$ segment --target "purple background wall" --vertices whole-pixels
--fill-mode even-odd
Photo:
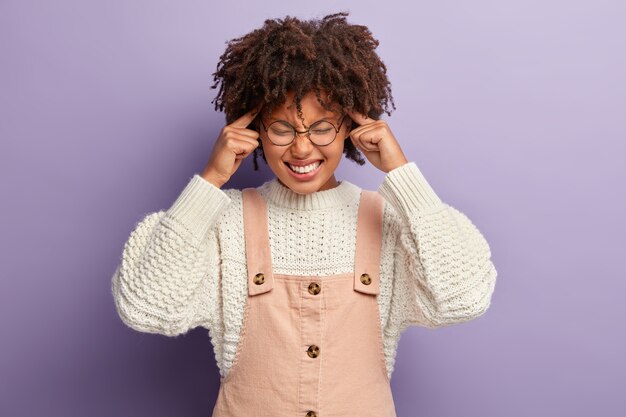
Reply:
[[[397,109],[387,120],[410,160],[415,161],[444,200],[465,212],[489,239],[499,276],[490,311],[475,321],[434,331],[412,327],[403,334],[392,384],[399,417],[608,416],[623,414],[626,373],[624,325],[626,278],[623,266],[626,204],[624,155],[626,91],[626,6],[620,1],[457,1],[423,2],[319,1],[288,6],[277,0],[251,3],[183,1],[1,1],[0,6],[0,228],[0,315],[2,322],[0,349],[0,416],[210,416],[220,381],[207,332],[198,328],[179,338],[142,334],[125,327],[115,313],[109,282],[129,232],[145,213],[169,207],[193,173],[202,169],[225,118],[212,107],[211,77],[226,41],[260,26],[264,19],[292,14],[306,19],[341,10],[351,11],[348,21],[368,25],[380,42],[379,52],[388,67]],[[376,188],[384,176],[369,164],[362,168],[344,159],[337,174],[365,188]],[[226,187],[257,186],[272,175],[261,159],[262,175],[253,174],[251,157]]]

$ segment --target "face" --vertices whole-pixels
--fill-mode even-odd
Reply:
[[[342,158],[344,143],[349,133],[351,122],[349,117],[345,116],[343,123],[333,142],[325,146],[317,146],[310,141],[306,134],[298,134],[292,143],[286,146],[277,146],[270,141],[264,128],[259,123],[259,131],[265,156],[269,166],[281,183],[297,193],[304,194],[331,189],[338,185],[334,173]],[[318,102],[314,92],[307,93],[301,100],[303,123],[298,116],[293,92],[289,92],[286,101],[279,107],[274,108],[270,116],[263,119],[266,128],[275,120],[285,120],[301,132],[319,120],[325,119],[329,121],[338,129],[342,116],[339,111],[328,111]],[[319,166],[309,173],[304,175],[293,172],[289,166],[289,162],[300,165],[318,162]],[[322,93],[322,99],[326,98]]]

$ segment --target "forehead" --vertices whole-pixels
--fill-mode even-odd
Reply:
[[[334,111],[325,109],[319,102],[314,92],[309,92],[301,98],[301,102],[302,114],[305,120],[309,121],[314,120],[318,120],[323,118],[332,119],[336,117],[338,113],[336,108],[338,104],[334,103],[333,104]],[[281,119],[295,122],[299,120],[295,99],[295,94],[292,92],[288,92],[285,102],[273,109],[269,118],[271,120]],[[327,96],[323,90],[320,94],[322,100],[326,100]]]

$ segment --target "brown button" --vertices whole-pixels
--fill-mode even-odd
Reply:
[[[319,356],[319,351],[320,351],[319,347],[315,345],[310,345],[307,351],[308,356],[312,358],[315,358]]]
[[[313,411],[308,411],[305,416],[308,417],[317,417],[317,413]]]
[[[255,284],[259,285],[264,283],[265,282],[265,278],[263,273],[257,273],[254,278],[253,280]]]
[[[315,282],[313,282],[309,284],[308,289],[309,293],[313,295],[317,295],[320,292],[321,288],[319,284]]]
[[[363,273],[360,278],[360,280],[363,284],[368,285],[371,283],[371,278],[367,273]]]

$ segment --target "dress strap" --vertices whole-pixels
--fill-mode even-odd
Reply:
[[[379,294],[380,290],[379,282],[380,256],[382,240],[383,202],[382,196],[376,192],[362,189],[361,193],[357,217],[357,230],[355,254],[354,283],[354,290],[369,294]],[[242,192],[245,246],[248,277],[248,292],[251,296],[260,294],[270,291],[274,285],[274,281],[269,240],[268,215],[266,202],[255,188],[244,188]]]
[[[354,279],[354,290],[364,293],[371,294],[380,294],[379,278],[380,264],[380,256],[382,240],[383,206],[384,201],[382,196],[378,193],[374,191],[362,189],[360,199],[358,211]]]
[[[274,285],[274,280],[269,239],[267,203],[255,188],[246,188],[242,190],[242,196],[244,227],[244,234],[247,264],[248,284],[248,293],[252,296],[264,293],[270,291]]]

